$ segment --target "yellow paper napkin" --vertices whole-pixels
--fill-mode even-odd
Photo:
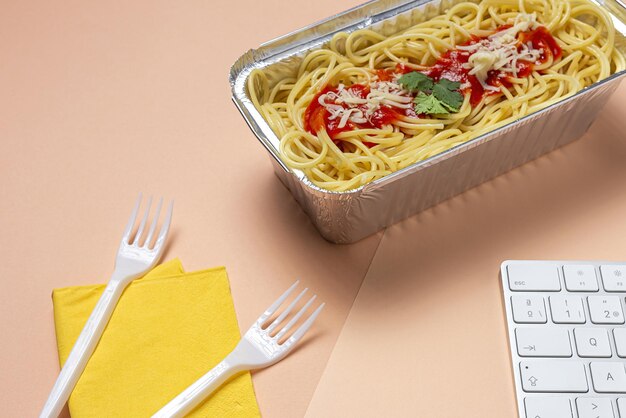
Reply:
[[[142,278],[131,283],[123,294],[98,345],[69,400],[70,414],[75,418],[149,417],[220,361],[235,347],[240,338],[240,332],[236,318],[226,271],[223,267],[185,274],[180,260],[176,259],[159,266]],[[63,288],[53,290],[54,315],[60,364],[64,364],[78,335],[106,285],[94,285]],[[260,417],[249,372],[233,378],[191,413],[189,417]]]

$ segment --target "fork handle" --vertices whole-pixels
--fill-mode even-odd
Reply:
[[[234,353],[231,353],[223,360],[212,369],[191,385],[153,415],[152,418],[166,418],[183,417],[197,406],[203,400],[219,387],[233,375],[246,369],[234,357]]]
[[[117,279],[115,274],[109,282],[82,330],[67,359],[40,414],[39,418],[55,418],[59,415],[81,375],[101,336],[124,289],[130,281]]]

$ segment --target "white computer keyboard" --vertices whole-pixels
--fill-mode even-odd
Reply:
[[[626,418],[626,262],[556,261],[506,261],[500,267],[518,409],[520,418]]]

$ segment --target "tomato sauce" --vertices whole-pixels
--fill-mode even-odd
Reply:
[[[540,62],[545,63],[548,59],[548,55],[551,54],[554,60],[560,59],[562,55],[562,51],[558,44],[546,27],[540,26],[536,29],[529,32],[521,32],[518,39],[523,43],[530,41],[535,49],[540,49],[544,52],[540,59]]]
[[[466,85],[461,91],[470,95],[470,102],[472,106],[477,106],[485,96],[493,94],[501,94],[497,91],[486,91],[474,75],[469,74],[469,69],[463,66],[468,62],[471,52],[455,49],[447,52],[425,73],[437,81],[442,78],[446,78],[452,81],[456,81]],[[549,58],[550,54],[555,60],[561,57],[562,51],[546,27],[541,26],[534,30],[519,33],[518,40],[525,44],[530,41],[534,49],[540,49],[542,54],[538,61],[544,64]],[[493,70],[488,73],[486,84],[495,87],[503,86],[510,87],[510,78],[508,74]],[[519,60],[517,64],[517,77],[527,77],[531,74],[535,64],[528,61]],[[479,42],[484,38],[475,37],[461,46],[471,45]],[[503,30],[511,26],[502,26],[497,31]]]
[[[385,105],[380,106],[368,119],[366,123],[358,124],[348,121],[345,126],[339,128],[340,118],[330,119],[331,115],[318,101],[319,97],[330,92],[338,93],[338,88],[326,87],[315,96],[305,112],[304,119],[304,127],[309,133],[316,134],[324,128],[335,143],[341,142],[335,138],[341,133],[356,129],[381,128],[394,122],[403,116],[418,117],[413,108],[401,109]],[[461,90],[466,95],[470,95],[470,105],[477,106],[485,96],[502,93],[485,89],[476,76],[469,74],[470,69],[465,66],[472,53],[462,49],[455,48],[445,53],[429,69],[421,71],[436,81],[443,78],[463,84]],[[518,33],[518,42],[526,44],[531,43],[534,49],[542,50],[538,63],[545,63],[551,58],[555,60],[562,56],[562,50],[546,27],[540,26],[533,30]],[[402,64],[398,64],[392,69],[381,69],[375,71],[379,81],[393,81],[397,74],[405,74],[415,70]],[[495,87],[511,87],[510,74],[492,70],[488,74],[486,84]],[[517,77],[529,77],[536,64],[528,61],[518,60],[517,65]],[[365,99],[370,91],[370,87],[362,84],[354,84],[346,89],[357,97]],[[483,38],[475,36],[461,46],[471,45],[480,42]],[[366,105],[350,106],[343,103],[344,108],[355,108],[361,110],[365,115]],[[496,32],[507,29],[511,25],[506,25],[498,28]]]
[[[394,122],[404,115],[413,117],[417,117],[413,109],[398,109],[387,105],[383,105],[370,116],[368,122],[359,124],[348,121],[345,126],[339,128],[340,118],[330,119],[331,115],[319,102],[320,96],[332,92],[337,93],[339,88],[326,87],[315,96],[305,111],[304,120],[304,128],[309,132],[315,134],[324,128],[331,138],[336,142],[336,138],[338,134],[356,129],[367,129],[375,128],[379,129]],[[362,84],[355,84],[346,89],[359,98],[365,99],[368,95],[370,91],[369,87]],[[359,105],[353,108],[360,110],[365,114],[367,109],[366,105]],[[383,72],[389,70],[379,70],[381,75],[386,76]],[[347,109],[351,107],[344,103],[342,106]],[[389,77],[393,76],[393,72],[389,71]]]

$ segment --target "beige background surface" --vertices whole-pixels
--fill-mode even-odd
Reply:
[[[0,14],[0,401],[2,417],[29,417],[38,414],[58,372],[50,295],[53,288],[106,281],[111,272],[118,242],[138,191],[176,198],[172,239],[166,258],[180,257],[188,270],[225,264],[229,274],[240,326],[244,329],[298,276],[329,304],[309,340],[294,356],[253,376],[259,403],[265,416],[302,416],[380,238],[375,236],[351,247],[338,247],[325,242],[273,174],[269,160],[231,102],[227,76],[231,64],[250,47],[356,4],[356,2],[254,1],[237,2],[191,1],[180,2],[132,1],[3,2]]]
[[[626,260],[626,122],[623,109],[626,104],[626,83],[621,86],[584,138],[387,229],[308,410],[307,417],[407,417],[450,418],[516,417],[515,401],[499,275],[500,262],[509,259],[579,259]]]
[[[226,264],[241,327],[245,329],[276,294],[298,276],[329,304],[306,344],[282,363],[253,375],[261,410],[267,417],[303,417],[364,276],[368,275],[344,334],[326,371],[309,412],[309,416],[355,415],[384,411],[400,415],[420,411],[426,416],[478,416],[482,410],[511,415],[513,403],[497,282],[497,267],[503,258],[594,257],[624,259],[625,165],[623,108],[626,103],[626,88],[622,87],[586,139],[389,229],[377,253],[382,233],[348,247],[326,243],[271,172],[269,161],[230,101],[227,73],[230,66],[245,49],[357,4],[358,0],[264,1],[241,0],[237,3],[204,1],[170,2],[3,2],[0,17],[0,401],[3,417],[34,416],[39,411],[58,372],[50,297],[53,287],[103,282],[111,272],[119,235],[138,191],[176,198],[172,240],[166,257],[180,256],[188,270]],[[386,372],[382,353],[407,359]],[[472,372],[488,373],[478,386]],[[375,332],[369,338],[362,328],[367,322]],[[394,348],[381,349],[388,339]]]

